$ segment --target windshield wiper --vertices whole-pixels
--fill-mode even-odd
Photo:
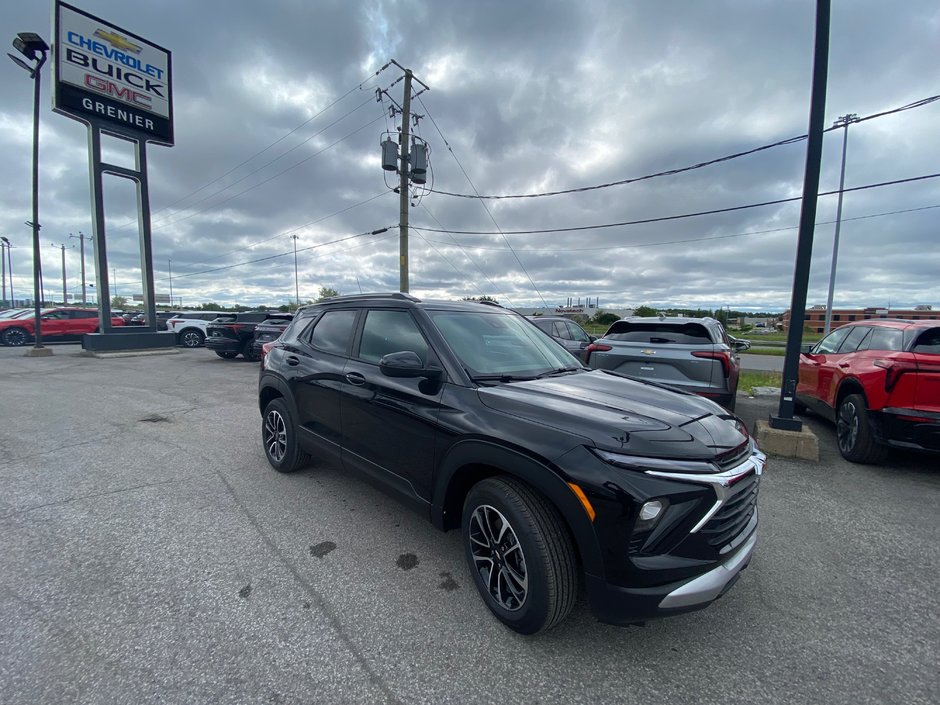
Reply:
[[[535,378],[542,378],[582,371],[584,368],[576,367],[561,367],[538,374]]]
[[[494,374],[490,375],[479,375],[471,376],[471,380],[477,382],[505,382],[528,381],[536,379],[536,377],[530,376],[524,376],[508,374]]]

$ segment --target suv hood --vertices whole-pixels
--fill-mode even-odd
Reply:
[[[739,446],[747,440],[746,432],[734,416],[713,402],[698,396],[674,391],[600,371],[593,371],[529,381],[508,383],[478,389],[482,403],[495,410],[589,439],[599,448],[639,455],[691,459],[710,459]]]

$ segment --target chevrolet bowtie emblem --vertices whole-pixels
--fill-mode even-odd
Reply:
[[[656,351],[652,349],[646,349],[641,351],[643,355],[655,355]]]
[[[142,48],[116,32],[109,32],[102,29],[97,29],[94,34],[98,38],[108,42],[116,49],[123,51],[127,51],[136,54],[140,54]]]

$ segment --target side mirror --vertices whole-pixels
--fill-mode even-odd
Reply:
[[[803,354],[810,354],[814,348],[814,344],[810,343],[800,345],[800,352]]]
[[[380,371],[386,376],[396,378],[420,378],[437,379],[443,375],[443,369],[435,369],[425,368],[419,356],[414,351],[401,351],[388,354],[382,357],[379,363]]]
[[[736,351],[740,352],[748,350],[751,346],[751,341],[742,339],[735,339],[733,344]]]
[[[596,341],[597,339],[597,337],[592,335],[589,335],[589,342],[592,343]]]

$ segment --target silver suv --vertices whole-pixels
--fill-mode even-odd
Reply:
[[[729,410],[734,410],[740,367],[738,352],[750,347],[747,341],[731,339],[719,321],[712,318],[661,317],[632,317],[620,320],[611,325],[606,334],[588,346],[586,363],[594,369],[611,370],[634,378],[665,384],[677,389],[697,394],[714,400]]]

